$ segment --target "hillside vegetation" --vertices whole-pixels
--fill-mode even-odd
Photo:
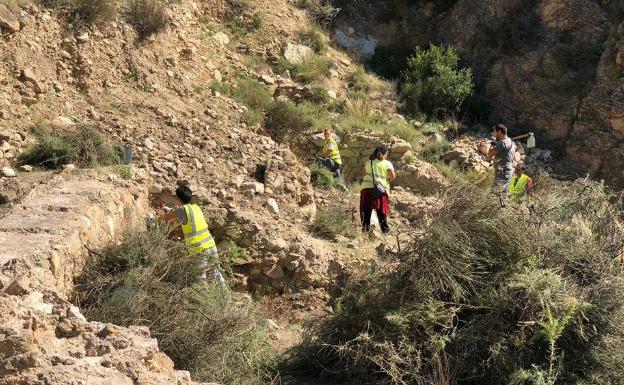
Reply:
[[[622,237],[619,221],[622,216],[622,202],[604,191],[603,185],[589,183],[562,183],[543,177],[530,212],[494,209],[489,193],[465,185],[446,194],[444,206],[424,227],[411,229],[412,239],[380,261],[366,278],[353,281],[334,305],[334,315],[309,326],[306,340],[296,351],[293,366],[307,369],[310,363],[328,376],[355,383],[536,385],[557,384],[620,384],[624,375],[621,364],[624,358],[618,348],[624,341],[624,283],[621,265],[617,258]]]

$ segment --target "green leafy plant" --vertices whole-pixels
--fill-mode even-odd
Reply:
[[[413,56],[408,61],[408,68],[402,72],[400,87],[400,93],[404,103],[405,110],[412,114],[424,113],[434,116],[457,113],[463,102],[473,91],[472,71],[467,68],[459,69],[459,57],[454,48],[431,45],[428,50],[417,49]]]

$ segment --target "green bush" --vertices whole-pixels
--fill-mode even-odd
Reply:
[[[334,7],[331,1],[325,0],[298,0],[297,5],[302,8],[306,9],[310,17],[316,22],[323,25],[327,25],[331,24],[337,15],[340,9]]]
[[[301,63],[291,65],[291,69],[294,77],[301,82],[308,83],[321,80],[329,76],[330,72],[330,63],[328,58],[315,54],[311,54],[306,56]]]
[[[351,217],[345,211],[345,207],[338,204],[333,204],[333,205],[320,209],[316,215],[313,223],[311,226],[311,231],[316,235],[322,238],[333,240],[337,240],[337,236],[343,236],[349,238],[355,238],[358,233],[358,227],[351,221]]]
[[[357,92],[368,93],[375,89],[369,76],[363,69],[359,68],[351,74],[350,79],[350,85],[353,90]]]
[[[325,128],[329,126],[329,118],[327,112],[317,105],[307,102],[297,105],[291,102],[275,102],[268,111],[265,121],[265,126],[273,138],[281,142],[296,139],[300,139],[302,135]]]
[[[127,4],[126,13],[130,22],[135,28],[140,37],[145,38],[164,29],[170,21],[165,11],[165,4],[160,0],[128,0]]]
[[[251,126],[262,123],[264,119],[264,115],[266,111],[273,103],[273,98],[265,86],[253,79],[243,77],[238,80],[236,87],[223,82],[212,82],[210,88],[215,91],[226,94],[238,102],[244,105],[247,109],[243,115],[243,119],[247,125]]]
[[[402,72],[400,87],[400,92],[406,111],[412,114],[424,113],[438,117],[451,113],[457,113],[463,102],[473,91],[472,70],[465,68],[459,70],[459,57],[454,48],[431,45],[428,50],[416,49],[415,53],[408,61],[408,68]]]
[[[33,131],[38,140],[36,144],[26,149],[17,159],[17,163],[23,165],[30,165],[50,169],[56,169],[66,164],[73,163],[81,167],[92,167],[119,164],[121,160],[121,151],[109,143],[102,134],[89,127],[82,127],[75,132],[71,131],[55,132],[46,129],[38,128]]]
[[[316,53],[321,53],[325,51],[326,45],[325,38],[321,30],[318,26],[312,25],[299,33],[301,39],[304,44],[311,46]]]
[[[319,166],[315,164],[310,167],[311,175],[311,182],[315,187],[325,189],[330,189],[336,186],[336,183],[334,173],[324,167]]]
[[[167,231],[157,229],[145,232],[132,232],[121,244],[103,249],[89,259],[82,276],[77,279],[75,299],[89,319],[125,326],[138,325],[149,327],[153,337],[157,338],[161,349],[173,359],[177,368],[190,371],[194,379],[201,381],[215,381],[225,384],[263,384],[266,367],[271,363],[272,356],[264,326],[254,307],[241,296],[212,283],[201,284],[198,277],[200,271],[196,259],[188,256],[183,243],[169,239]]]
[[[555,384],[619,384],[624,375],[624,353],[616,348],[624,343],[624,277],[617,257],[623,238],[617,222],[623,213],[621,200],[606,193],[602,185],[587,183],[554,181],[540,174],[537,178],[534,210],[525,213],[495,208],[491,194],[465,184],[449,192],[444,198],[445,206],[433,215],[427,225],[406,234],[398,249],[387,250],[383,266],[372,266],[369,275],[351,281],[334,305],[334,314],[310,325],[303,342],[296,351],[291,369],[310,364],[327,375],[360,383],[489,385],[512,384],[534,385]]]

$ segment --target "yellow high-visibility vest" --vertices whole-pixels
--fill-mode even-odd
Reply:
[[[509,195],[510,200],[515,201],[521,201],[529,199],[525,191],[528,183],[530,179],[527,175],[523,175],[519,178],[514,174],[510,182],[508,187]]]
[[[336,164],[340,165],[342,164],[337,142],[332,138],[330,137],[331,138],[325,140],[324,145],[322,151],[324,153],[330,152],[330,153],[329,157],[336,162]],[[334,147],[330,150],[329,151],[328,147],[331,143]]]
[[[195,204],[187,204],[183,206],[187,217],[187,223],[182,225],[185,240],[189,253],[192,255],[198,254],[208,249],[215,248],[216,244],[214,239],[208,229],[207,223],[199,206]]]
[[[370,188],[374,188],[373,181],[373,174],[376,182],[378,182],[389,192],[390,188],[389,177],[389,165],[387,160],[382,160],[376,159],[372,161],[372,169],[371,166],[371,161],[367,161],[365,165],[366,170],[366,174],[363,179],[361,189]]]

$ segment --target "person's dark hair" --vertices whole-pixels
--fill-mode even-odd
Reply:
[[[498,124],[492,128],[494,129],[492,130],[496,131],[501,132],[505,135],[507,135],[508,131],[507,127],[505,125],[501,124]]]
[[[385,146],[379,146],[381,147],[376,147],[373,152],[369,158],[369,160],[373,160],[378,159],[380,155],[383,155],[389,152],[389,147]]]
[[[192,192],[190,188],[186,185],[181,185],[183,186],[179,186],[176,190],[176,195],[180,201],[184,204],[187,204],[191,202],[192,198]]]

